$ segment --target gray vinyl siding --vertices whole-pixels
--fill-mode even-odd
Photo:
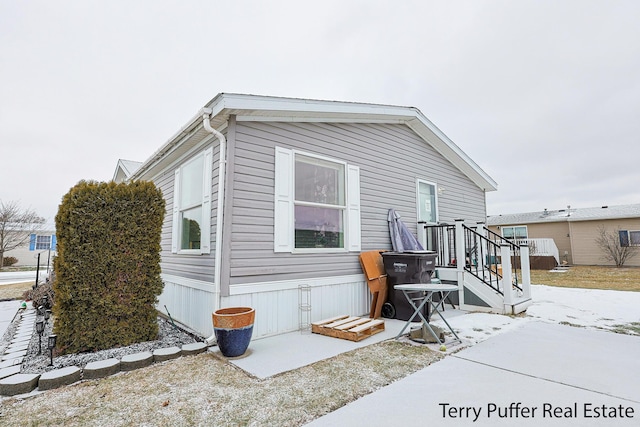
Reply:
[[[188,255],[172,253],[172,237],[174,186],[175,172],[178,166],[168,169],[153,179],[157,187],[161,189],[166,202],[166,209],[161,238],[161,265],[162,273],[213,283],[214,279],[215,259],[215,241],[217,206],[219,147],[216,143],[214,147],[212,170],[212,181],[211,185],[212,193],[211,226],[210,234],[211,248],[210,254],[196,255]],[[203,147],[187,158],[182,163],[201,153],[207,147]]]
[[[358,259],[359,253],[305,254],[275,253],[273,249],[274,171],[274,152],[276,146],[303,151],[347,162],[360,167],[360,183],[362,250],[391,249],[387,220],[388,208],[395,208],[412,231],[416,233],[416,178],[436,183],[445,189],[438,199],[440,222],[450,222],[459,217],[473,223],[485,220],[485,201],[484,192],[405,125],[366,124],[247,122],[237,122],[235,133],[235,150],[233,183],[231,252],[229,256],[229,283],[233,284],[354,274],[362,273]]]

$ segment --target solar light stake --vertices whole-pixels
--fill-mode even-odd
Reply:
[[[48,322],[52,312],[50,309],[46,309],[44,312],[44,317],[46,322]]]
[[[48,336],[48,346],[50,353],[50,362],[49,366],[53,366],[53,351],[56,345],[57,335],[53,334]]]
[[[40,319],[36,321],[36,332],[38,333],[39,339],[39,348],[38,355],[42,354],[41,353],[41,340],[42,334],[44,331],[44,320],[42,319]]]

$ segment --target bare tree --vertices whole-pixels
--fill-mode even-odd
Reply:
[[[622,267],[627,260],[637,255],[639,251],[640,247],[629,245],[629,242],[622,242],[620,238],[620,233],[622,230],[618,228],[616,231],[609,231],[602,225],[598,227],[598,234],[595,240],[598,247],[602,250],[604,259],[614,262],[617,267]]]
[[[25,244],[29,239],[31,234],[37,231],[41,228],[45,221],[42,217],[38,216],[35,212],[29,209],[22,209],[18,203],[14,201],[5,203],[0,200],[0,268],[2,268],[4,263],[4,254],[7,252]]]

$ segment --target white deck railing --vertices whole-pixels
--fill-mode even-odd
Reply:
[[[560,264],[559,251],[553,239],[547,238],[534,238],[530,239],[516,239],[514,242],[519,245],[527,245],[531,256],[553,256],[558,264]]]

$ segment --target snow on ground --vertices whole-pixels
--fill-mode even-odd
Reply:
[[[26,271],[4,272],[0,273],[0,285],[12,284],[30,282],[34,282],[36,277],[36,270]],[[40,279],[44,279],[47,274],[47,270],[42,270],[41,268],[39,275]]]
[[[617,291],[554,287],[542,285],[532,285],[532,295],[533,303],[522,316],[507,316],[484,313],[470,313],[448,318],[447,320],[462,340],[472,345],[482,341],[492,336],[518,328],[527,322],[534,321],[568,324],[575,326],[597,329],[620,330],[620,325],[628,325],[635,322],[640,322],[640,292]],[[444,323],[435,316],[431,321],[438,326],[445,328]]]
[[[564,288],[539,285],[533,285],[532,290],[533,305],[527,309],[528,316],[544,321],[556,323],[566,322],[576,325],[592,328],[601,328],[610,329],[616,325],[640,322],[640,292],[598,290],[574,288]]]

